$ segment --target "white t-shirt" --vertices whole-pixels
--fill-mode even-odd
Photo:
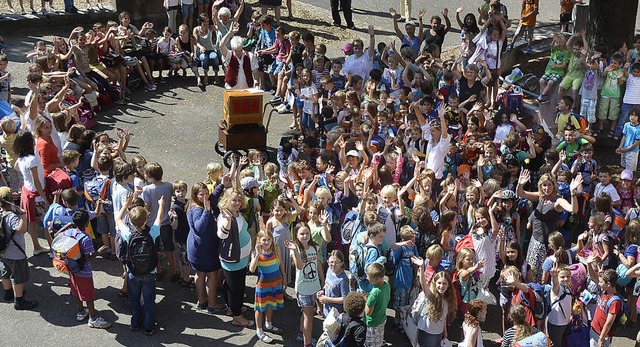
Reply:
[[[369,56],[368,50],[366,50],[358,59],[355,54],[354,54],[346,58],[345,62],[343,66],[343,74],[358,75],[366,82],[369,78],[369,73],[373,68],[373,56]]]
[[[434,146],[432,137],[430,131],[430,124],[426,124],[421,126],[423,133],[423,138],[428,142],[425,161],[427,170],[428,169],[434,170],[436,179],[443,179],[443,174],[442,170],[444,165],[444,160],[450,149],[450,139],[446,131],[443,131],[439,142]],[[446,138],[442,137],[446,135]]]
[[[570,294],[568,289],[561,287],[557,297],[551,291],[551,304],[552,302],[551,310],[548,315],[548,323],[558,326],[563,326],[568,325],[572,316],[572,297]],[[562,300],[558,301],[560,295],[562,295],[563,291],[567,291],[567,294]]]
[[[225,82],[225,89],[244,89],[249,87],[246,81],[246,78],[243,67],[243,63],[245,56],[238,60],[239,65],[238,78],[236,86],[232,87]],[[252,72],[259,68],[257,59],[253,53],[249,52],[250,64]],[[227,50],[227,54],[223,57],[223,61],[226,67],[230,64],[231,56],[233,54],[231,50]]]
[[[623,103],[636,105],[640,105],[640,77],[635,77],[630,74],[626,82],[626,88],[623,100]]]
[[[498,69],[500,66],[500,51],[503,46],[502,40],[495,41],[489,40],[487,45],[487,49],[485,53],[485,60],[487,65],[489,69]]]
[[[43,167],[37,152],[33,155],[28,155],[17,159],[17,164],[20,171],[24,179],[24,186],[31,191],[37,191],[30,169],[36,166],[38,174],[38,178],[43,189],[45,184],[44,176],[44,172]]]
[[[443,333],[444,331],[446,320],[448,313],[448,303],[445,299],[442,302],[442,314],[439,320],[435,321],[431,320],[429,315],[425,307],[425,313],[418,322],[417,328],[426,332],[433,335],[438,335]]]
[[[315,85],[312,82],[311,86],[302,88],[301,91],[301,95],[305,95],[305,99],[303,99],[304,104],[303,107],[303,112],[309,114],[313,113],[312,112],[313,106],[313,102],[310,98],[314,95],[319,93]]]
[[[596,186],[594,193],[594,197],[596,197],[600,196],[602,192],[603,192],[610,196],[612,202],[620,201],[620,197],[614,185],[610,183],[609,185],[605,186],[604,186],[600,183],[599,182]]]

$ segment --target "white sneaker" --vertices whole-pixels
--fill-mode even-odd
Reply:
[[[96,7],[100,10],[103,11],[101,10],[105,10],[105,8],[101,3],[97,3]]]
[[[106,321],[102,318],[101,317],[97,317],[94,319],[89,319],[88,324],[89,327],[94,328],[102,329],[106,329],[112,326],[112,323]]]
[[[88,12],[92,12],[93,10],[90,4],[88,2],[86,6],[86,11]]]
[[[54,259],[55,258],[55,254],[53,250],[49,251],[49,257],[50,259]]]
[[[89,312],[86,308],[82,310],[84,311],[79,311],[76,316],[77,321],[82,321],[88,317],[89,316]]]

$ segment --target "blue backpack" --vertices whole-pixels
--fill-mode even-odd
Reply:
[[[365,230],[366,227],[363,220],[360,216],[359,211],[352,210],[347,213],[344,218],[343,223],[341,227],[341,232],[342,244],[350,244],[357,234]]]
[[[84,182],[84,194],[86,198],[85,207],[90,210],[95,210],[98,200],[102,200],[104,212],[109,213],[113,213],[114,211],[112,202],[111,179],[101,175]]]
[[[608,316],[609,307],[616,301],[620,301],[622,306],[620,311],[616,317],[616,318],[611,329],[615,332],[618,326],[622,326],[626,325],[628,314],[628,308],[624,301],[619,295],[615,295],[608,300],[606,305],[605,312]]]
[[[43,227],[47,230],[52,230],[55,234],[63,227],[69,223],[73,223],[73,220],[71,216],[72,211],[57,203],[52,203],[43,218]]]

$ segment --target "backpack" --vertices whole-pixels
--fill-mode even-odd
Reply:
[[[341,229],[342,244],[350,244],[355,236],[364,231],[366,227],[360,215],[359,211],[352,210],[348,212],[345,216],[342,224]]]
[[[547,347],[551,346],[551,342],[549,338],[546,334],[542,332],[538,332],[523,339],[519,341],[514,343],[514,347]]]
[[[132,232],[131,237],[127,243],[126,265],[128,266],[129,271],[134,275],[145,275],[151,273],[156,268],[158,261],[158,248],[151,235],[147,232],[140,232],[136,231]]]
[[[611,328],[611,332],[615,332],[618,327],[626,325],[628,314],[628,308],[624,300],[618,295],[613,295],[607,302],[605,309],[605,314],[608,315],[609,307],[616,301],[620,301],[622,306],[620,311],[616,317],[613,324]]]
[[[457,255],[462,249],[467,248],[472,250],[476,250],[474,248],[472,236],[471,234],[466,234],[468,235],[463,236],[458,242],[455,247],[455,251]]]
[[[506,91],[497,95],[496,101],[498,104],[497,106],[499,110],[503,110],[508,109],[516,113],[517,116],[521,116],[523,114],[524,104],[524,98],[523,93],[514,93],[512,88],[508,88],[510,89]]]
[[[323,332],[315,345],[319,347],[345,347],[345,333],[348,323],[347,319],[348,317],[346,313],[339,314],[333,307],[328,316],[323,323]]]
[[[266,180],[260,188],[264,201],[264,205],[262,206],[268,206],[270,207],[275,200],[277,200],[279,193],[279,187],[276,182],[276,184],[275,185],[270,182],[270,181]]]
[[[49,174],[45,179],[45,194],[50,201],[54,200],[53,199],[53,193],[58,190],[62,190],[66,189],[71,188],[72,181],[68,173],[64,169],[60,168],[57,168]]]
[[[357,241],[357,238],[351,245],[349,251],[349,265],[352,276],[356,277],[357,281],[360,282],[366,279],[365,266],[365,257],[367,253],[370,249],[375,249],[379,253],[378,248],[372,245],[366,243],[362,244]],[[365,238],[365,242],[369,241]]]
[[[590,327],[584,324],[581,319],[579,315],[575,315],[572,319],[566,332],[564,339],[564,347],[581,347],[588,346],[590,338],[589,337]]]
[[[571,291],[573,296],[578,296],[583,290],[586,283],[587,275],[586,268],[581,262],[577,262],[569,265],[569,270],[571,274]]]
[[[62,273],[77,273],[83,269],[84,269],[85,261],[81,251],[80,242],[83,238],[88,236],[79,231],[76,237],[60,234],[54,238],[51,245],[51,249],[54,253],[55,256],[52,261],[55,269]]]
[[[423,232],[419,231],[416,239],[418,248],[419,254],[425,254],[428,248],[433,245],[440,244],[440,240],[435,233],[431,232]]]
[[[111,192],[111,179],[100,175],[92,179],[84,182],[84,194],[86,198],[85,207],[90,210],[95,210],[98,199],[103,201],[103,208],[106,213],[114,213]]]
[[[9,242],[12,242],[16,232],[14,229],[7,238],[5,227],[4,229],[4,218],[11,212],[5,211],[0,212],[0,254],[4,252],[8,247]],[[24,249],[14,241],[14,245],[24,254],[27,255]]]
[[[537,283],[528,283],[527,285],[533,292],[535,296],[535,303],[532,311],[537,321],[542,320],[546,318],[551,310],[551,304],[550,300],[546,300],[549,296],[549,291],[551,290],[549,285],[541,285]]]
[[[71,215],[70,217],[71,210],[66,208],[58,203],[52,203],[49,207],[43,218],[43,227],[47,230],[53,230],[54,233],[58,232],[61,228],[69,223],[73,222]]]

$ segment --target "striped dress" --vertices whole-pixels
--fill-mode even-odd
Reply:
[[[274,310],[284,307],[284,301],[282,283],[282,278],[280,268],[280,264],[274,251],[268,254],[262,253],[259,256],[257,270],[258,281],[256,285],[255,304],[254,309],[263,312],[270,308]]]

